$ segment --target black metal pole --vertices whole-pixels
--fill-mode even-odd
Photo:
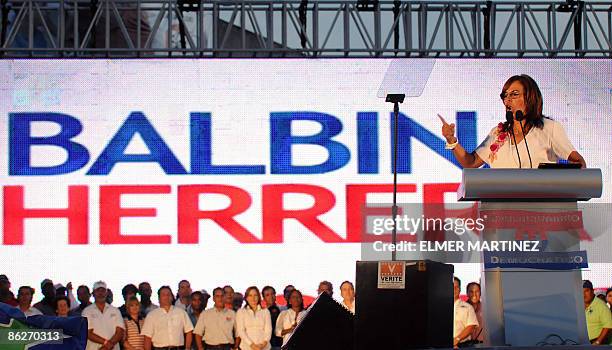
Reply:
[[[584,1],[577,1],[576,15],[574,18],[574,41],[576,53],[575,57],[584,56],[584,49],[582,46],[582,18],[584,10]]]
[[[178,0],[177,2],[178,6],[178,10],[180,14],[179,22],[180,44],[182,49],[186,49],[186,36],[184,20],[184,15],[186,4],[185,5],[185,0]],[[186,56],[187,52],[183,52],[183,56]]]
[[[393,116],[394,129],[393,132],[393,155],[392,159],[393,169],[393,194],[392,217],[393,221],[392,232],[392,243],[394,247],[397,242],[397,222],[396,220],[398,211],[397,200],[397,171],[398,149],[398,137],[399,103],[403,103],[406,94],[388,94],[386,97],[386,102],[394,103]],[[396,261],[396,252],[394,248],[392,251],[392,260]]]
[[[307,24],[307,18],[308,0],[302,0],[299,7],[298,12],[298,19],[301,25],[300,32],[300,43],[302,48],[306,50],[307,40],[307,30],[306,32]]]
[[[483,44],[485,52],[485,56],[488,57],[492,56],[491,49],[492,49],[491,42],[491,17],[492,5],[493,7],[492,1],[487,1],[482,11],[483,15]]]
[[[0,34],[0,46],[3,47],[5,43],[7,30],[8,28],[8,15],[9,9],[7,5],[7,0],[0,0],[1,8],[1,12],[0,17],[1,15]],[[0,56],[2,55],[1,53]]]
[[[398,55],[399,51],[399,42],[400,38],[399,23],[398,18],[400,14],[400,8],[401,4],[399,0],[394,0],[393,14],[394,19],[394,23],[397,23],[396,27],[395,25],[393,36],[394,34],[394,50],[396,50],[394,54],[396,56]]]
[[[392,237],[392,243],[395,248],[397,241],[397,215],[398,211],[397,202],[397,170],[398,148],[398,130],[399,108],[399,103],[394,101],[394,124],[393,143],[394,147],[393,158],[393,197],[392,216],[393,220]],[[396,251],[394,248],[392,251],[392,260],[395,261],[396,259]]]

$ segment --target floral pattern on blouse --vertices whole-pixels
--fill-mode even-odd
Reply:
[[[493,163],[497,158],[497,153],[506,141],[508,138],[508,132],[503,130],[503,123],[500,122],[497,127],[495,131],[495,140],[490,146],[490,153],[488,157],[489,159],[489,163]]]

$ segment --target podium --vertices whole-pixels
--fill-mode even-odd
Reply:
[[[458,201],[478,201],[480,217],[495,218],[489,222],[515,222],[527,232],[519,232],[511,225],[486,225],[481,237],[483,241],[520,240],[535,240],[545,245],[545,251],[534,253],[519,252],[506,254],[506,259],[492,258],[490,254],[482,254],[482,301],[485,335],[485,346],[537,346],[552,334],[579,344],[589,344],[586,328],[583,299],[580,264],[537,264],[541,261],[551,261],[549,257],[577,257],[586,258],[586,252],[580,252],[580,227],[546,227],[566,213],[579,213],[577,203],[602,196],[602,174],[600,169],[464,169],[458,193]],[[493,264],[504,260],[506,264]],[[555,231],[547,234],[547,228]]]
[[[398,261],[393,262],[377,261],[358,261],[356,267],[356,316],[354,349],[359,350],[381,349],[398,350],[432,348],[452,348],[453,326],[453,265],[428,260],[410,261]],[[385,264],[394,264],[393,271],[404,276],[404,285],[385,289],[378,284],[382,268]]]

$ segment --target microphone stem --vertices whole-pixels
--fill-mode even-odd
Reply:
[[[522,163],[520,157],[519,151],[518,150],[518,146],[516,142],[516,138],[514,133],[512,123],[509,128],[511,132],[514,142],[515,148],[517,153],[519,164],[519,168],[522,168]]]
[[[530,164],[530,168],[533,168],[532,164],[532,160],[531,158],[529,149],[527,139],[526,141],[526,136],[523,127],[523,123],[519,121],[519,123],[521,127],[521,129],[523,136],[527,151],[529,158]]]

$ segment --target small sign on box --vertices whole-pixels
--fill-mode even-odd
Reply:
[[[405,289],[405,263],[398,261],[379,261],[378,266],[378,289]]]

